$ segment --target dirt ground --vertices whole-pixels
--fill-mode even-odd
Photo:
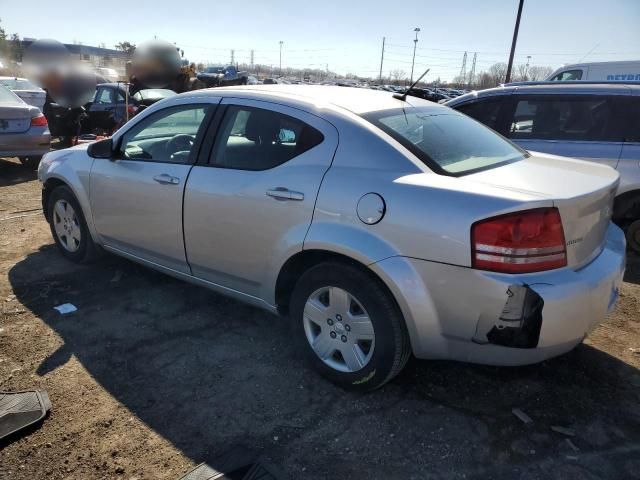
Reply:
[[[278,467],[287,478],[393,478],[448,479],[452,478],[587,479],[640,478],[640,257],[630,256],[620,300],[614,313],[583,344],[565,356],[533,366],[518,368],[483,367],[452,362],[412,360],[396,381],[367,396],[343,392],[300,364],[289,348],[287,327],[275,316],[109,255],[92,266],[77,266],[63,259],[57,252],[40,209],[40,187],[34,175],[14,161],[0,160],[0,391],[46,388],[54,408],[41,426],[0,445],[0,479],[176,479],[203,460],[215,467],[220,455],[240,446],[256,452],[263,460]],[[78,306],[78,312],[63,317],[52,308],[68,301]],[[527,426],[511,413],[518,407],[534,420]],[[551,429],[552,425],[571,428],[576,436],[568,437]]]

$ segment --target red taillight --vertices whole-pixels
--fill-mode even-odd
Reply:
[[[132,104],[128,104],[127,108],[129,116],[131,116],[135,115],[137,111],[137,107],[136,106]]]
[[[471,228],[472,254],[472,264],[474,268],[506,273],[524,273],[542,271],[566,266],[567,262],[564,234],[561,219],[557,208],[541,208],[507,214],[476,222]]]
[[[48,125],[48,123],[46,117],[42,114],[37,115],[39,116],[33,117],[31,119],[31,127],[43,127]]]

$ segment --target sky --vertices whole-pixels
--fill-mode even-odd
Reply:
[[[410,74],[415,34],[414,29],[419,28],[415,65],[416,77],[427,68],[431,69],[425,81],[437,79],[449,80],[460,73],[464,52],[468,51],[467,72],[471,69],[473,54],[477,52],[476,71],[480,71],[497,62],[507,62],[519,0],[417,0],[390,1],[372,0],[302,0],[247,0],[222,2],[214,0],[167,0],[120,2],[88,2],[84,0],[37,0],[29,2],[29,8],[14,0],[0,0],[0,23],[8,34],[16,32],[22,37],[51,38],[67,43],[79,42],[88,45],[105,44],[109,49],[122,40],[138,44],[155,36],[177,44],[191,62],[228,63],[234,48],[236,61],[249,63],[252,49],[255,63],[279,66],[279,42],[283,41],[281,65],[298,68],[327,68],[340,74],[353,73],[363,76],[377,77],[380,67],[382,37],[386,37],[383,76],[396,69]],[[640,60],[640,0],[525,0],[514,64],[526,63],[530,55],[530,64],[554,67],[581,61]]]

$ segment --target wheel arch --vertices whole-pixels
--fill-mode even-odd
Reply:
[[[622,228],[626,227],[634,220],[640,219],[640,189],[627,191],[617,196],[614,201],[612,221]]]

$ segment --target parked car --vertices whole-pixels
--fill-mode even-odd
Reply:
[[[26,78],[12,77],[0,77],[0,85],[4,85],[6,87],[22,99],[26,103],[36,107],[43,111],[46,98],[46,92]]]
[[[636,81],[640,81],[640,61],[612,61],[610,62],[595,62],[566,65],[554,71],[546,80],[553,81],[618,81],[623,82]]]
[[[158,101],[176,95],[174,91],[166,89],[146,89],[140,90],[128,97],[128,104],[126,96],[129,84],[122,82],[117,83],[106,83],[97,85],[93,101],[85,106],[86,118],[83,123],[82,132],[91,133],[96,131],[111,132],[123,125],[127,119],[127,111],[128,118],[132,118],[138,113]]]
[[[39,170],[45,215],[62,256],[81,263],[95,257],[98,247],[290,318],[294,328],[292,338],[316,370],[346,388],[368,390],[383,385],[401,370],[410,355],[501,365],[531,364],[565,352],[579,344],[614,306],[625,265],[624,233],[609,220],[619,174],[609,166],[526,152],[465,115],[415,97],[406,102],[383,91],[320,86],[275,85],[241,89],[204,90],[176,96],[149,107],[107,140],[45,155]]]
[[[46,118],[38,108],[28,104],[4,86],[0,84],[0,157],[18,157],[23,164],[34,169],[38,164],[43,154],[50,150],[50,135]]]
[[[450,101],[445,104],[484,123],[527,150],[578,158],[608,165],[618,170],[621,176],[613,211],[613,220],[627,232],[627,242],[635,250],[640,252],[640,122],[640,85],[606,84],[583,82],[528,82],[470,93]]]
[[[235,66],[231,65],[226,66],[212,66],[205,68],[204,72],[199,73],[195,76],[208,87],[213,87],[239,85],[246,85],[248,82],[248,73],[243,71],[238,71]]]

